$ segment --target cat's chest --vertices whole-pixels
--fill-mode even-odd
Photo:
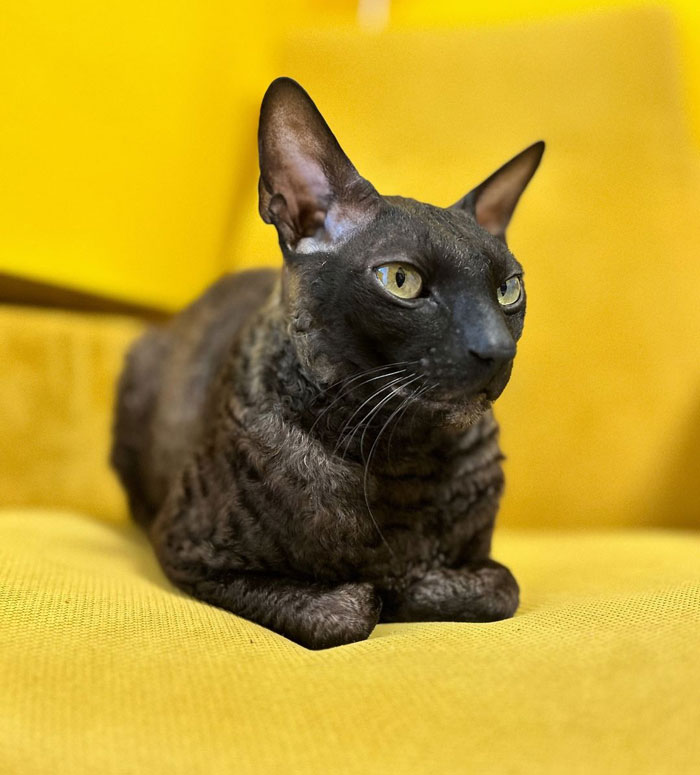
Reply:
[[[427,568],[455,562],[474,535],[493,519],[502,483],[499,452],[495,449],[468,453],[453,449],[436,451],[430,460],[415,460],[407,465],[373,469],[361,464],[338,465],[337,461],[317,462],[315,469],[301,476],[296,472],[298,507],[294,519],[296,540],[287,546],[290,560],[299,570],[322,568],[328,575],[353,573],[370,578],[419,574]]]

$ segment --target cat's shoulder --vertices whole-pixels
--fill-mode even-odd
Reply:
[[[280,273],[278,269],[267,269],[248,270],[224,275],[211,285],[177,317],[182,320],[187,321],[197,317],[210,317],[223,313],[246,315],[260,307],[269,296],[279,279]]]

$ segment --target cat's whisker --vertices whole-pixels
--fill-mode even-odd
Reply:
[[[343,425],[338,435],[338,439],[332,453],[335,454],[347,437],[346,433],[352,425],[353,420],[362,410],[367,404],[371,402],[386,390],[391,388],[395,384],[406,378],[405,376],[401,375],[387,384],[383,385],[375,391],[357,407]],[[357,426],[352,429],[354,431]]]
[[[391,363],[361,371],[336,381],[323,389],[319,390],[318,394],[314,397],[313,401],[317,400],[338,385],[345,386],[365,376],[387,369],[403,367],[419,363],[418,359],[410,361],[404,361]]]
[[[388,396],[379,403],[369,415],[360,439],[360,452],[364,462],[364,442],[365,436],[370,426],[370,424],[374,416],[376,416],[384,404],[400,391],[412,384],[417,380],[421,378],[422,375],[418,375],[399,386]]]
[[[345,385],[339,395],[316,417],[309,430],[310,434],[320,421],[335,405],[335,404],[349,393],[352,392],[362,386],[377,380],[404,373],[408,370],[404,368],[369,378],[349,388]],[[354,379],[359,379],[366,374],[360,374]]]
[[[367,404],[371,402],[386,390],[403,381],[407,378],[402,376],[393,380],[376,391],[371,395],[357,408],[346,422],[340,432],[338,441],[333,451],[334,455],[343,444],[344,450],[342,457],[346,455],[351,441],[356,432],[366,421],[370,421],[379,406],[372,407],[368,413],[347,433],[348,428],[350,428],[352,421]],[[393,392],[386,397],[389,398],[393,396]],[[408,376],[413,377],[410,373]],[[399,389],[404,386],[402,384]]]
[[[389,460],[391,456],[391,447],[394,434],[402,419],[406,413],[414,399],[416,400],[422,395],[435,387],[437,383],[435,385],[429,386],[425,386],[418,388],[409,395],[402,403],[399,407],[400,414],[397,416],[388,438],[387,445],[387,459]]]
[[[364,467],[363,482],[363,492],[366,506],[371,519],[381,539],[387,548],[390,554],[395,558],[395,554],[382,532],[370,506],[368,491],[368,476],[372,458],[376,448],[382,435],[393,419],[398,413],[405,402],[403,402],[400,406],[393,411],[380,430],[373,443]],[[421,379],[421,375],[417,375],[413,380],[397,389],[400,390],[419,379]],[[366,426],[360,442],[360,449],[363,450],[364,440],[364,436],[369,426]],[[420,388],[418,391],[414,390],[412,394],[405,400],[409,400],[420,393]],[[384,399],[384,404],[389,399]]]

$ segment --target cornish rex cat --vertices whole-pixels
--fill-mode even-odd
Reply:
[[[259,132],[261,218],[276,227],[283,258],[282,271],[256,271],[225,277],[165,327],[149,331],[130,351],[119,389],[112,460],[127,491],[134,518],[146,528],[163,569],[173,583],[198,598],[267,627],[311,649],[330,647],[366,639],[378,621],[490,621],[512,616],[518,605],[518,585],[508,569],[488,557],[503,481],[497,427],[490,407],[508,382],[526,310],[521,267],[505,244],[505,230],[520,196],[540,162],[544,147],[541,141],[524,150],[451,207],[443,208],[396,196],[383,196],[355,170],[306,92],[292,80],[281,78],[271,84],[262,103]]]

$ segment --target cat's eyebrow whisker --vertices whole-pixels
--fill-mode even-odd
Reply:
[[[386,390],[390,389],[399,382],[412,377],[409,373],[408,377],[404,376],[400,376],[380,388],[368,397],[352,414],[344,424],[333,452],[334,455],[342,445],[345,444],[343,458],[347,452],[350,442],[355,433],[362,425],[366,420],[370,420],[377,408],[376,406],[370,409],[369,413],[362,418],[352,429],[350,433],[346,434],[347,429],[351,426],[352,421],[367,404],[371,402]],[[390,393],[388,397],[392,397],[393,393]]]
[[[317,424],[333,407],[336,403],[349,393],[364,385],[368,384],[374,381],[400,374],[406,373],[407,369],[403,368],[386,374],[382,374],[367,379],[349,388],[345,385],[344,388],[339,394],[318,416],[314,421],[309,429],[309,433],[311,433]],[[359,379],[363,375],[358,375],[357,379]]]

